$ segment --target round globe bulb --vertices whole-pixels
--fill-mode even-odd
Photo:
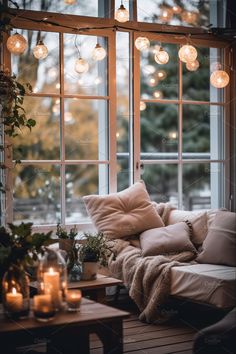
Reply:
[[[188,45],[183,45],[179,50],[178,55],[181,61],[186,63],[188,62],[192,62],[196,60],[197,56],[197,52],[196,48],[191,45],[190,45],[186,44]]]
[[[142,51],[148,49],[150,46],[150,42],[148,38],[144,37],[138,37],[135,41],[135,45],[138,50]]]
[[[146,103],[142,101],[140,101],[140,111],[144,111],[146,108]]]
[[[227,86],[229,82],[229,75],[223,70],[217,70],[213,72],[210,77],[210,81],[211,85],[217,88],[223,88]]]
[[[119,8],[115,12],[115,19],[119,22],[123,23],[128,21],[129,19],[129,13],[127,9],[125,8],[123,4],[121,4]]]
[[[158,99],[162,99],[163,97],[163,93],[160,91],[158,90],[153,92],[153,96]]]
[[[196,24],[198,20],[199,16],[200,15],[196,12],[187,11],[183,11],[181,15],[181,17],[182,21],[187,23],[190,24]]]
[[[106,51],[100,44],[96,44],[96,45],[92,53],[92,57],[95,61],[99,61],[103,60],[106,56]]]
[[[172,8],[172,9],[175,15],[176,14],[180,14],[182,12],[182,8],[180,6],[174,5]]]
[[[40,42],[39,40],[37,44],[33,49],[33,54],[36,59],[44,59],[46,58],[48,54],[48,50],[46,46],[44,44],[42,40],[40,40]]]
[[[155,54],[154,58],[157,63],[162,65],[168,63],[169,59],[169,55],[166,51],[161,48],[160,48],[159,52]]]
[[[199,62],[200,61],[196,60],[192,62],[187,62],[186,65],[187,70],[192,71],[196,71],[199,67]]]
[[[81,58],[79,58],[75,61],[75,65],[74,68],[77,73],[81,74],[86,73],[89,69],[89,65],[87,61]]]
[[[171,21],[171,20],[173,16],[173,10],[169,8],[165,7],[164,6],[161,10],[160,17],[159,15],[159,20],[162,22],[167,22]]]
[[[12,35],[7,39],[7,48],[12,54],[17,55],[23,54],[27,47],[27,41],[23,35],[16,33]]]

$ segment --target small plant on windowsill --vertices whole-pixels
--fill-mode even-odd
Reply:
[[[64,226],[63,228],[60,224],[57,224],[56,235],[57,237],[58,235],[59,243],[59,248],[66,251],[66,252],[70,252],[76,242],[76,237],[78,234],[77,228],[76,225],[73,227],[68,231],[67,230]]]
[[[107,266],[109,257],[114,256],[112,249],[113,245],[113,242],[105,238],[104,234],[102,232],[94,233],[90,233],[84,232],[84,240],[83,244],[79,247],[79,258],[82,264],[82,280],[89,280],[96,279],[97,275],[98,265]]]

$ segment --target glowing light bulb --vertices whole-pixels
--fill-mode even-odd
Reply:
[[[150,46],[150,42],[148,38],[144,37],[138,37],[135,41],[135,45],[138,50],[142,51],[148,49]]]
[[[210,81],[211,85],[217,88],[223,88],[227,86],[229,82],[229,75],[223,70],[217,70],[213,72],[210,77]]]
[[[178,55],[181,61],[186,63],[188,62],[192,62],[196,60],[197,56],[197,52],[196,48],[191,45],[190,45],[186,44],[188,45],[183,45],[179,50]]]
[[[160,13],[159,20],[162,22],[167,22],[171,21],[172,17],[173,17],[173,13],[172,9],[171,9],[167,7],[163,7],[161,10],[161,15]]]
[[[33,49],[33,54],[36,59],[45,59],[47,57],[48,53],[48,49],[44,44],[42,40],[39,40],[37,44]]]
[[[183,22],[185,22],[189,24],[196,24],[198,20],[199,16],[200,15],[196,12],[187,11],[183,11],[181,14],[181,18]]]
[[[185,63],[187,64],[186,65],[187,70],[192,71],[196,71],[199,67],[199,61],[197,60],[194,61]]]
[[[158,83],[158,82],[157,78],[153,77],[150,77],[148,81],[148,85],[151,87],[153,87],[157,85]]]
[[[23,54],[27,47],[27,41],[23,35],[16,33],[10,36],[7,40],[7,48],[12,54],[17,55]]]
[[[161,64],[165,64],[168,63],[169,59],[169,55],[166,51],[161,48],[160,48],[159,52],[155,54],[154,58],[157,63],[163,65]]]
[[[101,45],[97,43],[92,53],[92,57],[95,61],[99,61],[103,60],[106,56],[106,51]]]
[[[123,23],[128,21],[129,19],[129,13],[127,9],[125,8],[123,4],[121,4],[119,8],[115,12],[115,19],[119,22]]]
[[[175,15],[176,14],[180,14],[182,12],[182,8],[180,6],[174,5],[172,8],[172,9]]]
[[[157,76],[159,80],[164,80],[165,79],[167,75],[165,71],[163,70],[159,70],[161,71],[157,71],[156,76]]]
[[[140,111],[144,111],[146,108],[146,103],[142,101],[140,101]]]
[[[64,3],[70,5],[72,5],[76,3],[76,0],[64,0]]]
[[[74,68],[77,73],[81,74],[86,73],[89,69],[89,65],[87,61],[81,58],[79,58],[75,61],[75,65]]]
[[[153,92],[153,96],[158,99],[162,99],[163,97],[163,93],[160,91],[158,90]]]

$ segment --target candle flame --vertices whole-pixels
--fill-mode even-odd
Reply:
[[[12,294],[15,294],[13,295],[17,294],[17,292],[16,288],[13,287],[12,290]]]
[[[49,273],[52,274],[54,274],[54,270],[51,266],[49,269]]]

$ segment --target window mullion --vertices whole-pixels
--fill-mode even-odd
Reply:
[[[182,66],[182,62],[178,59],[179,64],[178,68],[179,68],[178,74],[179,80],[179,104],[178,115],[179,113],[178,122],[179,122],[178,127],[178,162],[179,160],[178,167],[178,205],[181,210],[183,207],[183,168],[182,153],[183,147],[182,143],[183,139],[183,100],[183,87]]]
[[[61,155],[60,174],[61,178],[60,180],[61,186],[60,191],[61,189],[61,223],[65,225],[65,219],[66,209],[65,205],[66,201],[66,190],[65,169],[65,139],[64,118],[65,103],[64,100],[64,37],[63,33],[59,33],[59,39],[60,51],[59,49],[60,57],[60,92],[61,96],[60,105],[60,135],[61,147],[60,151]]]

